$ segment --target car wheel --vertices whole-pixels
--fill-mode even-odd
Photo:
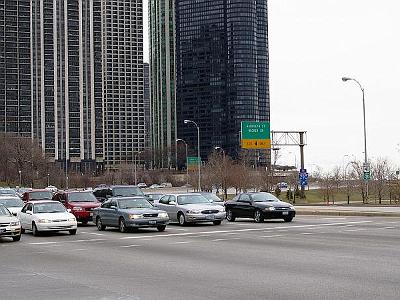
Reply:
[[[213,224],[216,225],[221,225],[222,221],[220,220],[216,220],[218,221],[213,221]]]
[[[21,235],[17,236],[12,237],[12,238],[14,242],[19,241],[20,241],[21,237]]]
[[[184,214],[183,213],[179,213],[178,216],[179,225],[184,226],[187,224],[185,218]]]
[[[160,232],[161,232],[165,231],[166,227],[166,225],[159,225],[161,226],[157,226],[157,230]]]
[[[32,232],[33,236],[38,236],[39,234],[39,232],[35,223],[33,221],[32,226]]]
[[[106,226],[102,224],[101,218],[99,216],[96,220],[96,225],[99,231],[102,231],[106,229]]]
[[[124,218],[121,217],[119,221],[119,230],[122,234],[123,233],[127,232],[127,230]]]
[[[294,217],[285,217],[284,220],[286,222],[292,222],[293,218]]]
[[[77,229],[72,229],[74,230],[69,230],[70,235],[76,235],[77,231]]]
[[[234,222],[236,218],[235,217],[233,214],[232,210],[230,209],[229,208],[226,212],[226,217],[229,222]]]
[[[262,216],[262,212],[260,210],[256,210],[254,215],[254,219],[256,223],[262,223],[264,221],[264,217]]]

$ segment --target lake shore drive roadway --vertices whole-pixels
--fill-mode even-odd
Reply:
[[[94,225],[80,226],[76,236],[60,233],[34,237],[29,233],[23,235],[20,242],[12,242],[7,239],[0,239],[0,299],[239,299],[400,299],[400,218],[311,216],[301,216],[295,218],[291,224],[277,220],[258,224],[245,219],[232,223],[224,221],[221,227],[205,224],[182,227],[170,224],[164,232],[148,229],[123,234],[114,229],[99,232]]]

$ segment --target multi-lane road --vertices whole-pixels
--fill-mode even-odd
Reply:
[[[100,233],[94,225],[79,227],[77,236],[60,233],[33,237],[30,233],[23,235],[21,242],[14,243],[4,239],[0,239],[0,299],[213,299],[400,299],[400,218],[331,217],[307,216],[298,216],[292,224],[275,221],[258,224],[248,221],[229,223],[224,222],[222,226],[200,225],[181,227],[171,224],[163,234],[152,230],[145,230],[124,234],[112,229]]]

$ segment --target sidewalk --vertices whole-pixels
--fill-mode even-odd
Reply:
[[[320,215],[343,216],[364,216],[387,217],[400,217],[400,206],[351,206],[329,205],[320,206],[314,205],[296,205],[296,211],[298,215]]]

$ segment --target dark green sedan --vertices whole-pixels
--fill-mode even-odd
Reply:
[[[93,219],[97,226],[98,230],[104,230],[108,227],[117,227],[123,233],[128,231],[128,229],[149,228],[156,228],[160,231],[164,231],[169,221],[168,213],[155,207],[146,199],[142,197],[120,197],[118,198],[111,198],[105,202],[99,207],[93,210]]]

